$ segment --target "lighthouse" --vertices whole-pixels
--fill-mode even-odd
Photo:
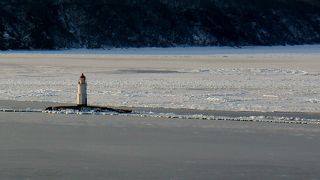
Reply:
[[[82,72],[82,74],[78,82],[78,86],[77,101],[77,105],[80,106],[87,106],[87,89],[86,78]]]
[[[86,78],[83,73],[82,73],[78,82],[77,102],[77,105],[65,106],[56,106],[48,107],[44,110],[49,113],[59,111],[74,110],[81,114],[84,112],[82,111],[88,112],[88,110],[94,112],[109,112],[126,113],[130,113],[133,111],[129,109],[122,109],[109,107],[97,106],[88,106],[87,103],[87,87]]]

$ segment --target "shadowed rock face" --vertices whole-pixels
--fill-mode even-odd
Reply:
[[[0,2],[0,49],[52,49],[73,48],[142,47],[156,46],[160,47],[177,46],[196,46],[219,45],[237,46],[246,45],[276,45],[291,44],[320,43],[320,0],[314,0],[98,0],[94,1],[74,0],[44,0],[40,1],[30,0],[5,0]]]

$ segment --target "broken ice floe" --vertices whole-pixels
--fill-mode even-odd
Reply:
[[[318,96],[320,89],[317,83],[319,80],[319,76],[311,76],[312,72],[307,72],[297,69],[279,68],[191,68],[190,69],[183,67],[174,69],[134,69],[124,70],[120,75],[119,73],[113,74],[117,69],[109,69],[110,73],[104,73],[92,74],[91,84],[96,88],[94,90],[88,89],[88,93],[93,104],[104,105],[106,99],[110,105],[118,106],[159,108],[160,107],[178,109],[176,108],[213,110],[254,111],[296,111],[319,112],[319,100]],[[5,66],[6,70],[4,74],[0,79],[0,96],[3,99],[23,101],[41,101],[69,103],[74,101],[74,86],[76,86],[73,81],[69,81],[70,76],[74,76],[74,70],[78,73],[78,69],[67,71],[57,67],[47,68],[43,71],[40,67],[29,67],[19,66],[14,69],[10,66]],[[57,72],[62,73],[66,80],[61,81],[61,76],[56,76]],[[100,68],[93,68],[92,72],[100,72]],[[149,73],[146,77],[145,73]]]
[[[0,112],[41,112],[44,110],[38,109],[33,109],[29,108],[25,109],[18,109],[4,108],[0,108]]]
[[[307,102],[316,104],[320,103],[320,99],[311,99],[307,100]]]
[[[231,117],[223,116],[205,115],[201,114],[185,115],[181,115],[173,113],[162,113],[146,112],[143,112],[139,113],[133,114],[133,116],[148,117],[164,118],[175,119],[188,119],[193,120],[191,119],[202,120],[210,120],[229,121],[233,121],[254,122],[262,122],[277,123],[298,124],[320,124],[320,120],[312,119],[307,119],[296,117],[286,117],[266,116],[253,116],[245,117],[247,116],[239,117]]]
[[[213,115],[193,114],[189,114],[165,113],[161,113],[149,111],[135,111],[132,113],[125,113],[123,114],[112,111],[105,111],[85,110],[81,110],[83,111],[69,109],[63,110],[45,110],[45,111],[38,109],[29,109],[31,108],[23,109],[16,109],[4,108],[0,110],[0,112],[31,112],[55,114],[76,115],[98,115],[121,116],[129,116],[151,118],[166,118],[170,119],[203,120],[207,120],[230,121],[254,122],[282,123],[291,124],[320,124],[320,120],[316,119],[309,119],[297,117],[288,117],[266,116],[243,116],[237,117],[217,116]]]

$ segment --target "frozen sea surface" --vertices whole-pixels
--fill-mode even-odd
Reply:
[[[30,179],[34,180],[53,179],[129,179],[146,180],[153,179],[157,180],[164,179],[184,180],[203,179],[269,179],[318,179],[320,163],[320,130],[318,125],[308,125],[260,123],[225,121],[211,121],[147,117],[101,116],[57,115],[38,113],[8,113],[0,112],[0,179]]]
[[[87,74],[88,84],[88,96],[90,104],[137,107],[157,107],[214,110],[259,111],[279,111],[320,112],[320,45],[313,46],[255,47],[231,48],[227,47],[191,48],[159,48],[92,50],[44,51],[8,51],[0,53],[0,99],[26,101],[45,101],[69,103],[74,103],[76,96],[76,84],[81,72]]]

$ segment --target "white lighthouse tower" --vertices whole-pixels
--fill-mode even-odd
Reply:
[[[78,86],[77,101],[77,105],[80,106],[87,106],[87,89],[86,78],[82,72],[82,74],[78,82]]]

